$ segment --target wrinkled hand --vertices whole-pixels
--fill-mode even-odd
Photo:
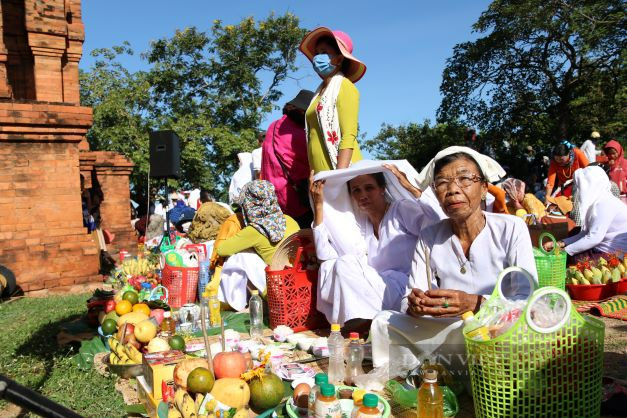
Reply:
[[[309,181],[309,189],[312,200],[314,215],[314,225],[316,226],[322,223],[323,212],[324,194],[324,188],[325,180],[320,180],[314,181],[314,171],[312,170],[310,174]]]
[[[468,311],[475,312],[480,305],[482,296],[467,293],[459,290],[441,289],[433,289],[425,292],[419,289],[413,289],[408,298],[408,308],[407,313],[412,316],[416,317],[428,315],[435,317],[457,317]]]
[[[391,164],[383,164],[382,166],[392,173],[398,179],[400,184],[413,195],[417,198],[420,198],[422,191],[411,184],[407,177],[405,173],[400,171],[395,165]]]

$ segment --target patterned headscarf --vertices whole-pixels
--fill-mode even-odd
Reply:
[[[274,187],[270,182],[263,180],[255,180],[245,185],[241,193],[240,202],[245,218],[247,225],[251,226],[264,235],[273,243],[279,242],[284,236],[286,228],[286,222],[282,212],[278,203]]]

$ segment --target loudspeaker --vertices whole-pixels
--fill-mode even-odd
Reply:
[[[152,131],[150,134],[150,177],[155,178],[180,178],[180,140],[174,131]]]

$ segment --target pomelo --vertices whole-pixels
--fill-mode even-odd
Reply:
[[[256,377],[249,382],[250,394],[250,400],[249,405],[254,412],[259,413],[275,407],[283,400],[285,388],[282,381],[277,375],[270,373],[265,373],[262,378]]]

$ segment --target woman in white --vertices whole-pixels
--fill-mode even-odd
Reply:
[[[422,192],[410,183],[405,172],[417,177],[415,170],[405,161],[396,161],[394,165],[371,161],[360,161],[350,168],[320,173],[310,185],[314,210],[313,230],[317,255],[322,262],[319,275],[317,307],[331,323],[338,323],[344,326],[344,330],[367,331],[372,318],[383,309],[398,309],[407,284],[413,251],[423,225],[440,220],[438,215],[429,205],[418,200]]]
[[[478,312],[482,302],[493,290],[498,274],[508,266],[518,266],[537,276],[529,233],[521,218],[481,211],[481,204],[487,193],[487,181],[494,181],[503,172],[499,165],[495,176],[494,161],[466,147],[451,147],[439,152],[426,169],[425,182],[430,183],[443,210],[448,217],[424,229],[415,251],[411,274],[400,312],[381,312],[373,321],[371,330],[374,366],[380,367],[391,361],[400,363],[407,368],[417,367],[424,358],[439,361],[454,370],[463,370],[464,354],[464,342],[460,327],[462,323],[459,317],[466,311]],[[505,291],[522,291],[514,288]]]
[[[574,181],[577,201],[574,203],[578,206],[582,224],[581,232],[558,243],[570,256],[592,256],[606,253],[627,252],[627,206],[612,194],[610,180],[602,168],[598,166],[589,166],[574,172]],[[553,249],[553,242],[543,244],[546,250]]]
[[[229,203],[231,204],[238,203],[240,193],[245,185],[253,180],[253,158],[251,152],[242,152],[237,154],[239,166],[236,172],[234,173],[229,186]]]

